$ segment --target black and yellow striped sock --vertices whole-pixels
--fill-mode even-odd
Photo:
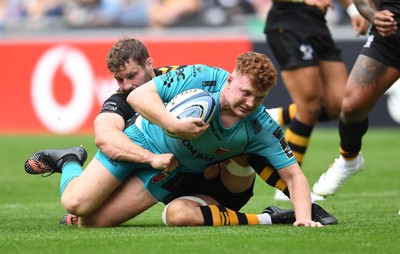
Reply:
[[[290,197],[289,190],[288,190],[286,182],[281,178],[277,170],[272,167],[272,165],[267,159],[257,155],[249,155],[247,160],[250,165],[263,180],[269,185],[280,190],[288,197]]]
[[[287,129],[285,134],[286,140],[291,148],[293,154],[300,165],[302,164],[310,139],[311,134],[314,126],[309,126],[304,124],[300,122],[295,118],[294,118]]]
[[[278,123],[282,126],[287,125],[293,120],[297,110],[296,105],[292,103],[287,107],[280,107],[276,110],[278,110]]]
[[[290,123],[295,117],[296,111],[297,113],[297,108],[295,104],[293,103],[286,107],[279,107],[277,108],[278,112],[278,123],[282,126],[290,124]],[[328,115],[325,108],[323,107],[322,106],[320,115],[318,119],[318,122],[325,122],[332,121]]]
[[[345,124],[340,118],[339,121],[338,126],[340,138],[340,153],[344,158],[350,160],[356,158],[359,153],[361,149],[362,143],[362,139],[363,135],[367,132],[369,126],[369,122],[368,118],[363,121],[358,123]]]
[[[205,223],[204,225],[209,226],[214,226],[237,225],[255,225],[259,224],[259,220],[256,214],[248,214],[237,212],[227,208],[221,206],[213,205],[203,206],[200,207]]]

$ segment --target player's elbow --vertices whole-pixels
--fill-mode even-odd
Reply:
[[[96,137],[95,135],[95,140],[94,142],[97,147],[101,150],[107,146],[106,140],[101,136],[97,135]]]
[[[95,138],[95,144],[108,158],[113,159],[113,160],[118,158],[118,153],[116,152],[117,150],[113,144],[112,145],[112,140],[109,140],[106,135],[97,135]]]

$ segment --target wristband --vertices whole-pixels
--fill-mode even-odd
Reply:
[[[351,17],[353,17],[359,15],[360,15],[354,3],[353,3],[349,5],[346,9],[347,14]]]

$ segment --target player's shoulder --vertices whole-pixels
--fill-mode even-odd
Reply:
[[[111,102],[109,101],[117,102],[126,101],[127,95],[127,94],[123,92],[119,89],[115,91],[112,95],[107,98],[104,102]]]
[[[134,111],[127,102],[126,100],[127,98],[127,94],[119,90],[118,90],[113,94],[109,97],[109,98],[105,100],[100,111],[100,113],[111,112],[111,113],[115,113],[123,117],[125,121],[130,118],[131,118],[134,113]]]
[[[128,103],[126,102],[127,96],[127,94],[123,92],[119,89],[111,95],[105,102],[114,102],[119,104],[122,103]]]
[[[221,68],[213,66],[211,66],[203,64],[194,64],[196,65],[192,65],[191,71],[193,76],[196,77],[209,78],[213,80],[225,80],[229,73],[229,72]]]
[[[247,117],[246,118],[247,128],[252,131],[255,135],[261,132],[266,133],[264,132],[269,132],[271,133],[275,131],[279,126],[273,119],[265,110],[265,106],[260,106],[256,111]]]
[[[163,66],[159,67],[154,70],[156,76],[162,75],[167,73],[173,71],[180,69],[182,69],[188,66],[189,65],[170,65],[166,66]]]
[[[204,71],[202,72],[211,71],[221,71],[225,72],[226,71],[221,68],[212,66],[204,64],[193,64],[189,65],[178,65],[162,66],[155,69],[154,69],[156,76],[165,74],[169,72],[175,71],[181,69],[190,70],[196,72],[196,71],[199,72]]]

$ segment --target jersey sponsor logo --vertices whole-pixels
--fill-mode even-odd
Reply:
[[[274,137],[278,139],[278,140],[282,139],[283,135],[284,136],[283,132],[280,127],[277,127],[273,133]]]
[[[203,160],[209,162],[213,161],[215,159],[214,157],[210,157],[203,154],[193,147],[192,143],[188,140],[181,140],[182,145],[195,157],[198,159]]]
[[[176,76],[178,81],[182,79],[185,79],[185,74],[183,69],[180,69],[176,70]]]
[[[303,54],[303,55],[302,59],[305,60],[312,60],[313,58],[313,48],[309,45],[302,44],[301,46],[300,44],[300,50]]]
[[[185,76],[184,69],[178,69],[174,72],[170,72],[166,73],[162,76],[162,80],[164,81],[163,85],[169,87],[171,87],[171,85],[174,81],[174,74],[177,80],[185,79]]]
[[[252,125],[254,133],[257,134],[262,130],[262,126],[259,121],[260,120],[256,119],[254,120]]]
[[[157,183],[161,181],[165,180],[168,174],[164,172],[162,172],[152,177],[151,181],[154,183]]]
[[[117,107],[118,108],[115,102],[108,102],[104,104],[102,108],[102,112],[104,110],[114,111],[117,111]]]
[[[172,71],[186,67],[186,65],[173,65],[171,66],[166,66],[158,67],[157,70],[158,70],[163,74],[165,74],[171,71]]]
[[[202,84],[202,86],[215,86],[216,85],[216,81],[203,81]]]
[[[163,81],[163,85],[168,87],[168,88],[172,86],[170,85],[174,82],[174,78],[173,78],[171,73],[170,72],[166,74],[161,76]]]
[[[201,68],[195,65],[193,65],[192,68],[192,73],[193,77],[195,77],[196,79],[197,73],[197,72],[201,72]]]
[[[157,68],[162,74],[165,74],[170,71],[171,67],[167,66],[165,66]]]
[[[284,152],[288,158],[292,158],[293,156],[293,155],[292,151],[290,147],[286,141],[285,139],[280,139],[282,140],[279,140],[280,145]]]
[[[212,152],[214,153],[212,154],[221,155],[228,153],[230,150],[226,148],[219,147]]]

